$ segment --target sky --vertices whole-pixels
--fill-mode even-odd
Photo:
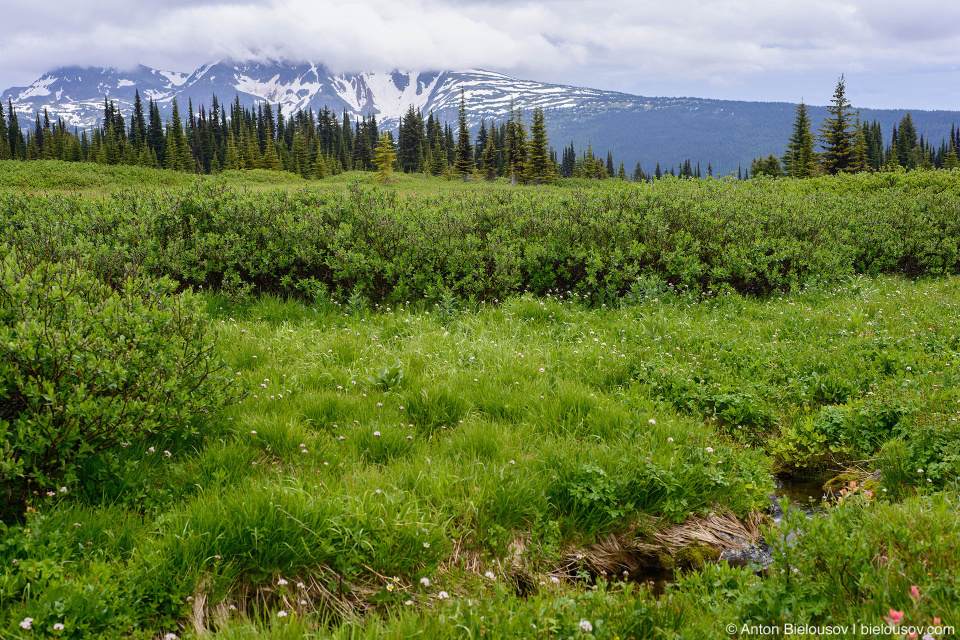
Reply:
[[[7,27],[0,43],[0,89],[28,85],[44,73],[63,65],[129,67],[138,63],[162,70],[189,72],[215,59],[263,57],[320,62],[337,71],[488,69],[524,79],[618,91],[641,95],[828,104],[843,73],[847,97],[854,107],[960,110],[960,2],[939,0],[685,0],[536,0],[488,0],[477,2],[458,0],[271,0],[263,3],[244,0],[45,0],[41,2],[6,3],[3,13]]]

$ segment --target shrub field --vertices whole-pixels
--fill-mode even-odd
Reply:
[[[695,638],[821,636],[836,628],[861,637],[950,636],[960,617],[960,488],[960,253],[960,175],[918,172],[798,181],[685,181],[511,190],[483,185],[442,195],[344,182],[339,188],[245,191],[215,180],[169,189],[120,190],[95,197],[3,192],[0,286],[0,481],[0,638]],[[775,520],[771,494],[800,480],[814,495]],[[762,537],[771,546],[766,566],[719,562]]]

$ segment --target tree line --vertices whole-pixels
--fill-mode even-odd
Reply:
[[[500,122],[482,120],[475,137],[471,136],[466,122],[464,94],[461,100],[457,131],[432,112],[426,115],[412,106],[400,119],[397,131],[381,131],[374,114],[354,120],[345,109],[340,115],[326,107],[315,112],[312,108],[285,115],[281,106],[266,102],[244,107],[237,96],[231,104],[223,104],[213,95],[209,107],[188,102],[187,114],[182,115],[176,98],[172,102],[170,119],[161,118],[159,104],[151,99],[144,103],[137,90],[128,119],[111,99],[104,98],[103,117],[98,125],[78,130],[67,126],[62,118],[52,119],[47,110],[36,114],[33,128],[21,126],[21,118],[8,99],[6,118],[0,105],[0,160],[56,160],[142,166],[203,174],[232,169],[262,169],[291,172],[308,179],[318,179],[348,171],[384,171],[383,162],[389,161],[391,171],[492,179],[504,177],[517,184],[540,184],[561,177],[651,179],[639,166],[628,176],[621,161],[618,170],[608,150],[605,161],[590,148],[576,152],[572,142],[559,159],[550,144],[543,110],[535,107],[528,126],[522,111],[512,106],[507,120]]]
[[[926,169],[954,169],[960,166],[960,127],[951,126],[949,138],[935,145],[932,140],[918,133],[909,111],[894,127],[889,143],[885,147],[881,126],[874,120],[871,124],[860,120],[859,112],[854,113],[846,97],[845,82],[841,75],[828,110],[828,116],[820,126],[816,137],[811,131],[811,122],[806,105],[802,102],[797,106],[794,124],[784,154],[778,158],[772,154],[752,161],[748,174],[801,178],[867,171],[887,171],[902,168],[907,170]],[[819,143],[820,152],[814,150],[814,143]]]

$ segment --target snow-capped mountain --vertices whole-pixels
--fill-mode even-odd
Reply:
[[[497,72],[478,70],[454,71],[396,70],[389,72],[334,73],[320,63],[222,60],[201,66],[191,73],[155,70],[141,65],[133,69],[63,67],[44,75],[28,87],[10,88],[0,95],[5,105],[9,99],[20,116],[21,127],[32,128],[35,114],[48,110],[51,118],[62,118],[70,126],[84,128],[97,125],[102,118],[105,98],[113,101],[128,122],[137,89],[145,105],[150,98],[157,103],[162,117],[170,117],[174,98],[184,116],[191,101],[196,112],[203,104],[209,109],[214,94],[223,106],[238,100],[244,107],[268,102],[288,116],[300,109],[329,109],[340,118],[345,110],[354,121],[374,114],[381,129],[395,128],[411,106],[455,126],[462,89],[470,125],[477,128],[482,118],[503,123],[513,102],[528,124],[534,107],[543,108],[552,145],[557,149],[573,144],[578,151],[590,145],[601,158],[608,150],[631,171],[638,160],[649,173],[658,162],[665,171],[689,158],[705,172],[709,162],[715,175],[736,172],[739,165],[748,166],[752,158],[782,154],[794,120],[796,104],[651,97],[516,79]],[[936,141],[947,136],[952,123],[960,123],[960,113],[953,111],[911,111],[917,131]],[[878,121],[885,136],[907,111],[860,109],[861,120]],[[815,128],[827,114],[826,108],[807,105]]]
[[[46,109],[72,126],[87,127],[96,124],[103,112],[104,98],[112,99],[124,114],[132,108],[135,90],[139,90],[143,102],[153,98],[163,113],[168,113],[175,97],[182,111],[191,99],[194,105],[209,104],[214,94],[221,103],[232,102],[236,96],[244,106],[263,101],[280,106],[286,114],[313,107],[314,111],[327,107],[339,115],[346,109],[354,119],[375,114],[379,124],[387,128],[394,127],[411,106],[426,113],[432,110],[446,120],[456,113],[463,88],[471,124],[478,124],[481,117],[501,118],[509,112],[511,102],[528,113],[537,105],[547,110],[584,108],[613,102],[621,106],[638,105],[645,99],[625,94],[519,80],[494,72],[479,70],[457,71],[408,71],[345,73],[334,74],[320,63],[305,63],[217,61],[203,66],[190,74],[155,70],[141,65],[130,71],[111,68],[61,68],[44,75],[28,87],[9,89],[1,94],[5,103],[10,98],[18,111],[32,114]]]

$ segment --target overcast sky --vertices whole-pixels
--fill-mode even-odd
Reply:
[[[5,29],[0,44],[0,89],[28,85],[49,69],[69,65],[131,66],[138,62],[157,69],[189,72],[218,58],[262,56],[322,62],[335,70],[446,69],[483,68],[521,78],[613,90],[649,96],[678,96],[828,104],[841,72],[845,74],[847,94],[855,107],[960,110],[960,2],[939,0],[685,0],[546,0],[530,1],[387,0],[344,2],[328,0],[274,0],[267,2],[212,0],[46,0],[4,4]]]

